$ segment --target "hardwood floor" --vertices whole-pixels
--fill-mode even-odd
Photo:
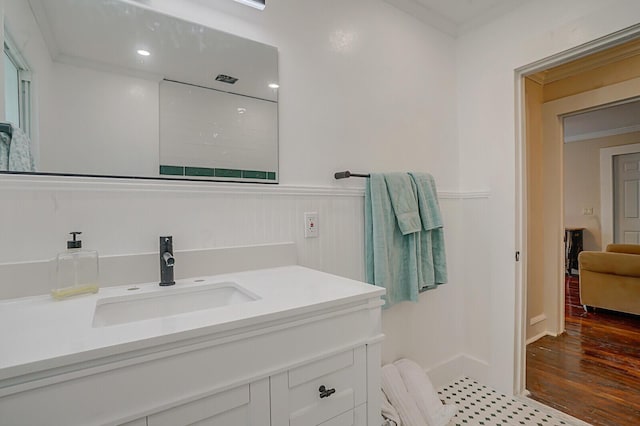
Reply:
[[[603,310],[585,313],[579,301],[578,277],[571,277],[566,280],[566,333],[556,337],[546,336],[527,346],[527,388],[531,393],[531,398],[594,425],[616,426],[621,425],[640,425],[640,316],[636,316]]]

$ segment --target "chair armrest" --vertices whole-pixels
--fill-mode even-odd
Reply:
[[[609,252],[598,252],[584,251],[579,254],[579,267],[581,271],[584,270],[595,272],[625,276],[640,277],[640,256],[632,254]]]

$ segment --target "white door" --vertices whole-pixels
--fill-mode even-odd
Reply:
[[[632,153],[630,154],[618,155],[613,157],[614,189],[614,243],[640,244],[640,153]]]

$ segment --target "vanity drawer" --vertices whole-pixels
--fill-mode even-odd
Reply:
[[[290,426],[299,426],[320,425],[344,413],[344,417],[335,424],[340,426],[350,414],[346,413],[350,411],[353,418],[353,408],[366,402],[366,351],[363,347],[344,352],[292,369],[285,373],[280,381],[281,390],[281,394],[286,394]]]
[[[206,397],[195,400],[161,412],[147,416],[147,426],[183,426],[195,424],[205,426],[267,426],[269,422],[269,394],[268,378],[246,385],[241,386]]]
[[[366,426],[366,403],[354,409],[349,411],[320,424],[319,426]]]

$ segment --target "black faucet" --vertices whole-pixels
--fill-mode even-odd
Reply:
[[[172,236],[162,236],[159,238],[160,244],[159,243],[160,267],[160,279],[159,286],[168,286],[175,285],[174,274],[174,269],[175,259],[173,255]]]

